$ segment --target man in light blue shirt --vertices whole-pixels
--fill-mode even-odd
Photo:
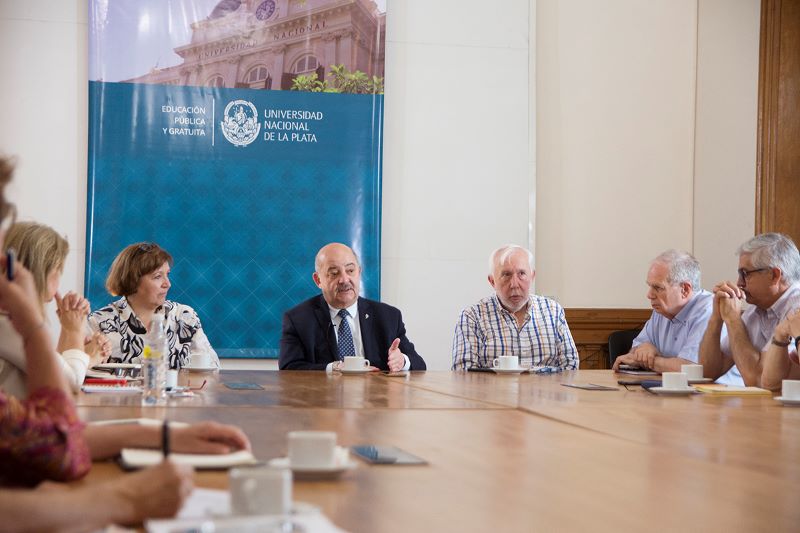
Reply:
[[[785,235],[777,233],[765,233],[752,238],[738,248],[739,264],[737,282],[723,281],[714,286],[713,309],[700,348],[700,363],[704,365],[704,375],[724,384],[733,385],[760,386],[763,368],[762,355],[772,345],[785,348],[791,344],[789,340],[774,337],[775,329],[786,316],[800,306],[800,253],[792,240]],[[749,304],[743,313],[743,299]]]
[[[653,313],[638,336],[634,340],[630,352],[617,358],[612,368],[616,371],[621,363],[661,372],[679,371],[682,364],[697,363],[699,346],[712,310],[713,295],[700,287],[700,264],[690,253],[668,249],[653,260],[647,274],[648,295]]]

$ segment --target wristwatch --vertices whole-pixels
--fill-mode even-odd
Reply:
[[[781,341],[777,340],[773,335],[771,342],[772,344],[781,347],[788,347],[789,345],[792,341],[792,337],[790,335],[789,338],[785,341]]]

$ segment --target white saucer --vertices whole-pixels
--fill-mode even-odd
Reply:
[[[698,379],[692,379],[688,380],[689,385],[693,384],[697,384],[708,383],[713,382],[713,378],[702,378]]]
[[[327,467],[304,467],[296,466],[292,467],[288,457],[275,458],[268,461],[269,466],[279,468],[290,468],[293,474],[296,479],[332,479],[340,476],[344,472],[356,468],[357,463],[351,459],[348,454],[344,454],[339,451],[343,449],[347,452],[346,448],[337,447],[337,455],[340,459],[344,456],[343,461]]]
[[[530,371],[530,368],[523,367],[519,367],[514,369],[510,369],[494,368],[493,366],[492,370],[496,373],[501,374],[518,374]]]
[[[343,374],[353,374],[351,375],[369,373],[375,371],[371,368],[356,369],[352,369],[352,370],[343,368],[339,370]]]
[[[216,366],[201,367],[193,366],[183,366],[182,369],[184,369],[190,372],[208,372],[217,370],[219,368]]]
[[[648,390],[657,394],[670,395],[685,395],[692,394],[698,392],[695,388],[688,386],[684,388],[672,388],[668,389],[663,387],[652,387],[648,389]]]
[[[783,396],[779,396],[774,398],[774,400],[779,401],[785,406],[800,406],[800,399],[788,398],[784,398]]]

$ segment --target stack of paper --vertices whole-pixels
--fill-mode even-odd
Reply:
[[[86,393],[104,393],[127,394],[141,394],[143,391],[141,386],[127,385],[91,385],[82,385],[81,390]]]
[[[698,390],[702,392],[714,395],[772,395],[771,391],[762,388],[751,386],[736,386],[720,384],[698,384],[693,386]]]
[[[230,496],[228,492],[219,490],[196,488],[187,500],[179,513],[174,519],[146,521],[146,530],[150,533],[167,533],[197,531],[213,531],[217,533],[282,533],[286,531],[302,531],[318,533],[344,533],[314,506],[295,501],[290,516],[271,515],[251,516],[234,516],[230,514]]]

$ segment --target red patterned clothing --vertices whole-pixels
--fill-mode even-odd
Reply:
[[[83,436],[84,423],[77,416],[72,399],[63,391],[51,388],[42,388],[30,395],[27,400],[21,401],[0,391],[0,485],[19,484],[32,485],[44,480],[66,481],[80,478],[87,473],[91,465],[90,453]]]

